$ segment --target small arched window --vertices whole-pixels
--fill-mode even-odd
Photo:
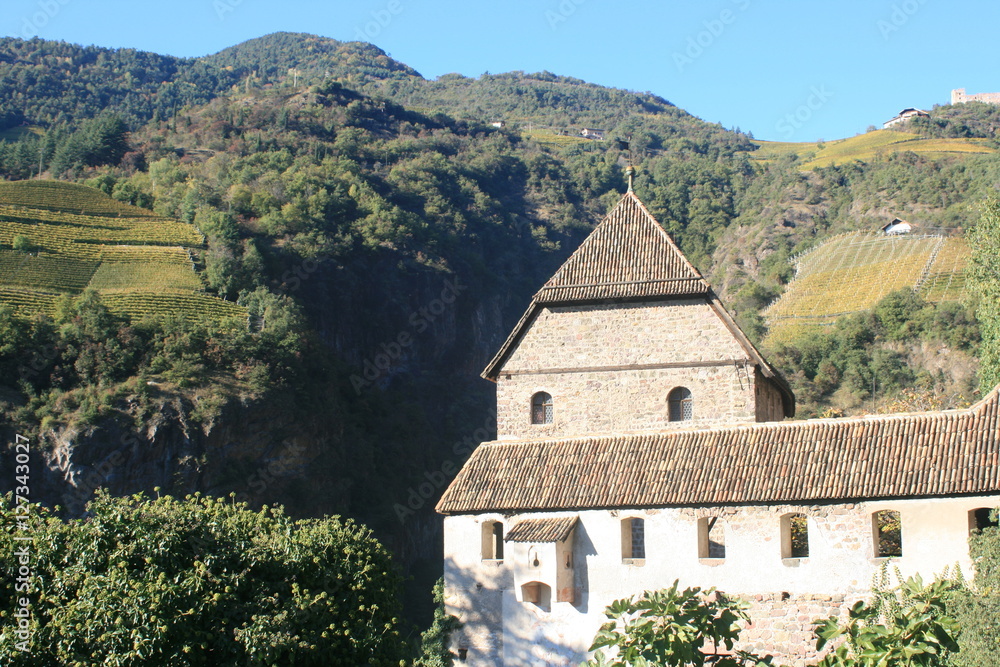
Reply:
[[[645,559],[646,555],[645,548],[645,527],[643,518],[627,518],[622,520],[621,524],[622,532],[622,557],[624,561],[636,561]]]
[[[502,521],[487,521],[482,526],[482,560],[503,560],[504,556],[504,533]]]
[[[698,521],[699,558],[706,559],[721,559],[726,557],[724,530],[722,522],[718,516],[701,517]]]
[[[997,519],[997,508],[992,508],[984,507],[974,509],[969,512],[969,526],[970,532],[976,530],[980,531],[986,528],[993,527],[998,527],[1000,524]]]
[[[808,522],[806,515],[799,513],[794,513],[781,516],[781,552],[782,558],[805,558],[809,556]]]
[[[531,603],[546,611],[550,610],[551,604],[551,587],[543,582],[533,581],[521,585],[522,597],[523,602]]]
[[[668,397],[669,411],[669,421],[681,421],[693,419],[692,395],[690,390],[684,387],[676,387],[670,393]]]
[[[549,424],[553,422],[553,403],[551,395],[545,392],[538,392],[532,397],[531,416],[531,420],[532,424]]]
[[[873,539],[875,550],[875,557],[879,558],[896,557],[902,556],[902,537],[900,512],[892,510],[882,510],[872,514],[873,524]]]

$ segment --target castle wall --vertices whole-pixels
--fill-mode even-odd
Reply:
[[[453,647],[468,650],[467,664],[474,667],[554,665],[576,665],[586,658],[587,648],[604,619],[604,608],[616,599],[669,586],[678,578],[681,586],[715,587],[725,595],[749,601],[752,624],[744,630],[742,647],[774,655],[777,663],[796,667],[816,662],[813,621],[832,615],[845,616],[851,604],[869,593],[872,579],[887,560],[905,576],[920,573],[928,582],[948,567],[960,566],[966,578],[973,576],[967,545],[970,509],[1000,505],[1000,494],[986,497],[880,501],[836,504],[581,511],[573,539],[574,603],[553,601],[547,608],[516,600],[511,572],[514,563],[481,560],[481,522],[501,519],[508,530],[520,519],[574,514],[570,512],[503,517],[495,515],[445,517],[446,573],[446,606],[467,625],[453,640]],[[884,508],[901,512],[903,556],[891,559],[876,558],[871,514]],[[807,515],[809,554],[801,558],[782,558],[782,515],[801,513]],[[699,518],[719,516],[725,547],[725,558],[702,558],[699,549]],[[645,560],[623,560],[621,521],[633,517],[645,519]]]
[[[756,390],[757,379],[751,366],[745,366],[746,353],[710,305],[703,300],[543,308],[508,359],[497,379],[498,438],[556,437],[660,428],[751,422],[764,413],[780,420],[782,412],[755,406],[756,397],[772,398],[766,389]],[[693,421],[669,422],[668,392],[679,385],[692,391]],[[532,424],[530,409],[532,396],[541,390],[553,396],[553,424]]]
[[[954,89],[951,94],[951,104],[957,104],[969,102],[980,102],[992,104],[1000,104],[1000,93],[989,93],[967,94],[964,89]]]

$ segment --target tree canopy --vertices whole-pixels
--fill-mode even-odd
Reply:
[[[11,666],[78,665],[297,665],[397,667],[407,652],[399,630],[398,577],[386,551],[363,525],[334,518],[292,521],[279,507],[254,511],[233,501],[200,496],[148,499],[140,495],[116,499],[102,493],[89,505],[87,518],[66,521],[36,505],[27,516],[16,511],[9,494],[0,501],[0,548],[9,555],[29,544],[31,633],[27,652],[17,649],[18,599],[26,595],[16,591],[17,558],[4,558],[0,566],[3,576],[0,585],[0,662]],[[14,537],[31,535],[31,543],[15,542]]]

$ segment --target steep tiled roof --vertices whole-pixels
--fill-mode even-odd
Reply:
[[[555,518],[533,519],[519,521],[510,531],[505,538],[505,542],[560,542],[566,539],[571,533],[577,522],[578,516]]]
[[[707,284],[635,195],[630,190],[535,296],[537,303],[548,303],[586,300],[699,295],[710,291]]]
[[[998,388],[973,408],[953,411],[755,424],[737,427],[539,441],[489,443],[479,446],[439,502],[436,510],[445,514],[490,511],[521,511],[732,504],[803,503],[901,497],[928,497],[1000,492],[1000,432]]]

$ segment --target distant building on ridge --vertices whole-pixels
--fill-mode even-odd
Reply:
[[[1000,93],[989,93],[967,94],[964,88],[951,90],[951,104],[963,104],[969,102],[981,102],[991,104],[1000,104]]]
[[[888,129],[893,126],[899,124],[916,117],[929,117],[929,112],[915,108],[905,108],[897,116],[883,123],[883,129]]]

